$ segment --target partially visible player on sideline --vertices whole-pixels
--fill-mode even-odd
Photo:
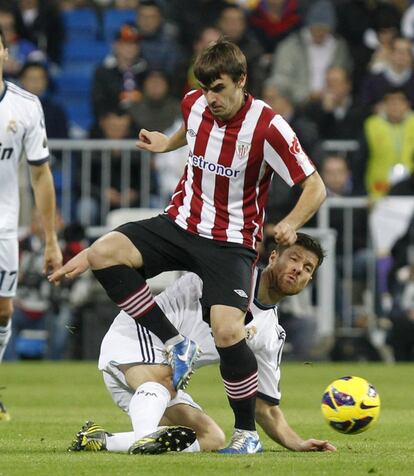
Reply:
[[[295,243],[297,231],[317,210],[325,198],[326,192],[322,181],[289,125],[263,102],[255,99],[246,92],[247,71],[246,58],[238,47],[229,41],[221,40],[204,49],[195,61],[194,72],[202,89],[186,94],[182,102],[184,125],[170,138],[159,132],[140,131],[137,146],[143,150],[160,153],[171,151],[188,144],[190,152],[185,171],[164,214],[151,219],[125,224],[100,238],[89,248],[88,259],[95,276],[115,303],[146,328],[159,337],[169,350],[175,388],[179,388],[188,380],[198,347],[179,333],[166,317],[150,292],[145,279],[168,270],[193,270],[203,281],[203,305],[210,310],[211,325],[220,359],[220,370],[229,402],[235,416],[235,435],[243,434],[243,444],[238,448],[240,453],[254,453],[261,447],[255,424],[254,412],[258,381],[256,358],[246,342],[244,332],[244,317],[250,301],[252,274],[257,255],[254,245],[261,240],[265,202],[274,170],[290,185],[300,183],[303,191],[295,207],[274,229],[276,241],[282,245]],[[233,447],[221,452],[233,452]]]
[[[16,292],[18,273],[18,228],[19,206],[18,166],[21,157],[24,152],[31,169],[31,177],[36,205],[41,215],[45,236],[44,272],[48,273],[59,268],[63,262],[55,230],[55,193],[52,175],[48,163],[49,153],[43,112],[39,99],[32,94],[3,79],[3,66],[8,58],[8,52],[3,31],[0,27],[0,361],[1,361],[11,334],[11,318],[13,310],[12,300]],[[10,419],[9,415],[0,401],[0,421]]]
[[[73,451],[88,450],[129,451],[135,453],[161,453],[177,447],[182,451],[212,450],[220,448],[224,445],[224,435],[211,418],[200,410],[188,395],[180,390],[176,396],[171,383],[171,368],[165,364],[162,341],[132,320],[122,311],[116,318],[103,340],[99,361],[99,369],[103,372],[104,382],[114,401],[123,410],[129,414],[134,432],[108,433],[98,425],[88,422],[75,437],[71,447]],[[293,451],[334,451],[335,447],[326,441],[312,439],[304,440],[289,426],[279,406],[280,397],[280,365],[285,337],[285,332],[279,324],[276,304],[284,297],[300,293],[307,285],[323,260],[323,252],[318,242],[305,234],[299,232],[296,243],[288,247],[278,246],[270,256],[268,266],[264,269],[257,268],[254,273],[254,299],[247,316],[245,330],[248,344],[258,360],[259,390],[255,409],[257,421],[274,441]],[[203,351],[198,366],[219,362],[219,358],[208,324],[203,321],[203,309],[200,301],[203,285],[199,277],[192,273],[188,273],[155,298],[162,310],[177,328],[199,344]],[[162,416],[161,424],[183,425],[196,431],[197,439],[185,429],[163,429],[153,434],[160,422]],[[233,444],[240,444],[240,439]]]

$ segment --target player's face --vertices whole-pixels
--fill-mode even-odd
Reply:
[[[214,116],[222,120],[227,120],[232,118],[238,111],[243,104],[244,92],[244,87],[246,82],[246,78],[244,75],[237,84],[231,78],[231,77],[226,74],[222,74],[221,77],[213,82],[208,86],[200,83],[200,86],[208,103],[208,106]]]
[[[273,252],[270,258],[270,264],[272,272],[272,277],[271,286],[277,291],[287,296],[297,294],[303,290],[310,281],[318,263],[318,258],[314,253],[298,245],[294,245],[279,253]]]

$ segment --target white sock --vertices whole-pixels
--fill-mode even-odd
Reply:
[[[122,452],[127,453],[132,444],[135,443],[136,440],[134,432],[124,432],[120,433],[116,433],[106,436],[106,447],[107,451],[112,452]],[[201,450],[198,440],[195,440],[190,446],[181,452],[200,452]],[[162,427],[158,427],[158,429]]]
[[[106,435],[106,447],[108,451],[113,452],[127,452],[131,445],[136,441],[135,437],[134,432],[124,432],[120,433],[115,433],[111,435]]]
[[[0,362],[2,361],[6,348],[11,336],[11,318],[6,326],[0,326]]]
[[[200,445],[197,439],[187,448],[186,448],[181,452],[200,452],[201,450]]]
[[[184,337],[182,335],[178,334],[178,335],[171,338],[167,340],[164,344],[167,349],[170,347],[175,345],[183,341],[184,339]]]
[[[254,430],[246,430],[242,429],[234,428],[234,431],[237,432],[247,432],[253,436],[257,438],[259,438],[258,432]]]
[[[129,409],[129,414],[135,434],[135,441],[157,430],[160,421],[171,398],[170,394],[166,387],[156,382],[147,382],[138,387],[130,402]]]

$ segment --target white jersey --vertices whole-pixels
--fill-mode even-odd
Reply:
[[[168,318],[180,332],[199,344],[202,352],[200,358],[197,362],[196,367],[219,362],[219,356],[216,350],[210,327],[203,320],[203,312],[200,300],[202,293],[202,281],[198,276],[192,273],[187,273],[155,298],[158,304]],[[279,387],[280,373],[280,361],[286,334],[283,328],[279,324],[276,306],[263,306],[255,299],[251,305],[248,316],[253,319],[246,325],[246,333],[247,343],[254,353],[258,364],[258,397],[278,405],[281,396]],[[156,336],[138,324],[122,310],[115,319],[109,330],[103,339],[99,361],[99,369],[110,373],[114,365],[133,363],[166,363],[164,345]],[[261,271],[256,269],[255,274],[256,283],[258,283]]]
[[[28,162],[32,165],[39,165],[48,160],[49,154],[43,111],[39,100],[36,96],[9,82],[5,81],[5,89],[0,97],[0,238],[17,238],[19,206],[18,165],[24,151]]]

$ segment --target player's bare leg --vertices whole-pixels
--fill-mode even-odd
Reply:
[[[196,433],[197,438],[201,451],[213,451],[223,447],[225,443],[225,436],[223,431],[211,417],[199,409],[183,404],[179,404],[169,407],[166,411],[161,421],[161,425],[182,425],[193,429]]]
[[[6,348],[11,336],[11,318],[13,310],[12,298],[6,297],[0,297],[0,362],[2,361]],[[10,415],[1,401],[0,402],[0,422],[10,420]]]
[[[13,307],[12,298],[6,297],[0,297],[0,362],[2,361],[4,353],[11,336],[11,319],[13,311]]]

